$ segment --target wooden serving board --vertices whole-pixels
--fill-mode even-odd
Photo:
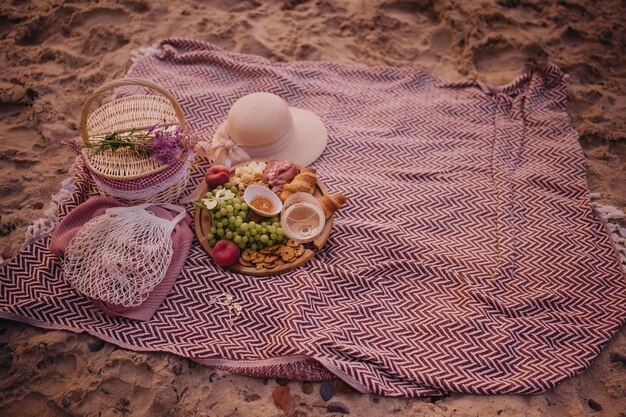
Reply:
[[[259,269],[251,267],[246,267],[238,263],[225,268],[234,272],[246,275],[266,277],[291,271],[300,267],[310,261],[315,255],[315,251],[320,250],[326,243],[330,235],[332,227],[332,217],[326,220],[325,226],[321,233],[312,242],[305,244],[305,252],[299,257],[292,262],[283,264],[270,269],[266,268]],[[205,251],[211,256],[213,251],[206,238],[211,226],[211,217],[209,211],[196,206],[194,217],[194,227],[197,238]],[[314,194],[315,196],[328,195],[329,193],[327,188],[322,181],[318,178],[317,185]],[[208,190],[208,186],[204,185],[202,192],[202,197]],[[252,161],[247,161],[241,165],[246,165]],[[236,167],[231,167],[231,175]],[[301,170],[303,168],[297,167]]]

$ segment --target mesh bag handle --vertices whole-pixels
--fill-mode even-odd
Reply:
[[[182,108],[174,96],[167,90],[155,83],[149,80],[140,78],[125,78],[114,80],[102,85],[93,92],[86,100],[82,108],[79,127],[82,140],[85,145],[89,142],[89,133],[87,127],[88,118],[90,114],[90,108],[93,103],[102,93],[115,88],[130,85],[135,85],[147,88],[159,93],[169,100],[174,110],[180,126],[184,131],[185,127],[184,117]]]

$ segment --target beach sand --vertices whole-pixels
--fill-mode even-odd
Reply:
[[[58,141],[76,136],[81,106],[87,95],[103,82],[124,76],[134,50],[174,35],[206,40],[232,51],[261,55],[276,61],[313,60],[395,66],[420,65],[447,81],[474,77],[492,85],[509,82],[528,64],[551,60],[569,74],[570,114],[587,157],[589,189],[602,194],[601,202],[626,209],[626,42],[623,1],[570,1],[549,2],[525,0],[444,1],[410,0],[378,1],[215,1],[209,2],[146,0],[77,2],[5,0],[0,5],[0,254],[6,259],[20,250],[27,225],[44,214],[51,197],[68,174],[75,154]],[[81,334],[44,330],[6,320],[0,323],[0,414],[4,416],[283,416],[271,397],[278,382],[236,376],[199,365],[169,354],[130,352]],[[482,396],[454,394],[444,398],[397,399],[358,394],[341,383],[330,384],[337,394],[327,403],[319,396],[320,384],[287,383],[299,416],[339,415],[342,407],[352,415],[445,416],[626,416],[626,328],[622,328],[601,352],[588,370],[557,385],[554,389],[539,395]]]

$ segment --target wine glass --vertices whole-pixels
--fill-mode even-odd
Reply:
[[[303,243],[310,242],[323,231],[325,223],[325,217],[324,212],[318,201],[313,195],[303,192],[299,192],[291,195],[284,201],[281,216],[281,224],[283,229],[288,237],[298,242]]]

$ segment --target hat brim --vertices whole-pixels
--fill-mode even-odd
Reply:
[[[283,160],[287,160],[304,167],[313,163],[323,152],[327,144],[328,136],[327,131],[321,119],[314,113],[310,111],[302,109],[290,107],[289,109],[292,115],[294,124],[294,132],[292,137],[284,147],[275,153],[271,155],[271,159]],[[254,159],[254,154],[250,154]]]

